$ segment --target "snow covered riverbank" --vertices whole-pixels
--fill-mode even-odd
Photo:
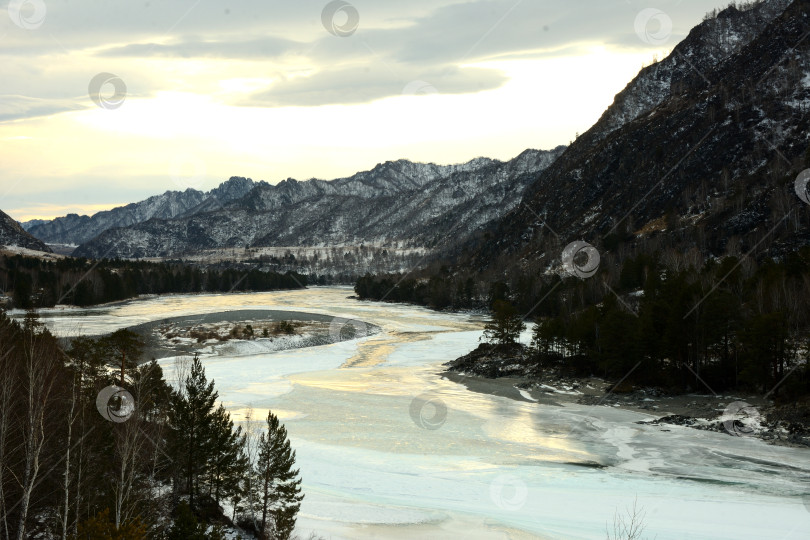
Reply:
[[[199,354],[206,356],[246,356],[327,344],[374,335],[381,330],[376,325],[356,320],[347,320],[342,324],[332,316],[283,310],[263,309],[235,310],[173,317],[136,325],[129,328],[143,337],[146,343],[144,358],[162,358],[174,356]]]
[[[226,310],[269,309],[315,313],[343,320],[372,321],[382,332],[360,339],[307,348],[239,356],[218,355],[204,358],[208,378],[215,380],[222,400],[237,418],[250,406],[256,418],[271,407],[287,425],[298,458],[306,495],[299,519],[299,533],[305,538],[311,530],[329,538],[497,538],[604,539],[606,523],[637,501],[646,514],[647,536],[661,540],[804,539],[810,537],[810,514],[803,501],[810,487],[810,456],[805,449],[770,446],[758,440],[676,426],[665,432],[658,426],[636,424],[659,416],[620,408],[568,403],[547,404],[521,398],[519,391],[509,397],[470,391],[466,386],[442,377],[442,364],[476,348],[483,321],[463,314],[436,313],[418,307],[354,301],[344,287],[258,294],[177,296],[132,302],[98,311],[82,310],[46,319],[48,326],[114,329],[164,318]],[[170,376],[173,359],[161,361]]]

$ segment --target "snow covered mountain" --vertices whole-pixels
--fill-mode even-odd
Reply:
[[[730,7],[706,17],[665,59],[640,71],[593,126],[570,147],[547,152],[529,151],[506,163],[481,158],[462,165],[444,166],[397,161],[381,164],[369,171],[333,181],[288,179],[274,186],[262,183],[241,197],[228,202],[205,200],[181,213],[108,230],[77,248],[76,256],[171,257],[217,248],[280,246],[371,245],[411,248],[452,249],[486,226],[485,241],[476,236],[473,242],[481,265],[511,266],[491,262],[518,251],[530,258],[546,252],[550,230],[558,243],[573,238],[603,239],[680,230],[683,241],[721,252],[733,235],[738,245],[755,245],[758,234],[793,203],[789,174],[794,174],[808,146],[808,40],[800,39],[808,21],[806,0],[770,0]],[[698,229],[709,232],[698,239],[692,234]]]
[[[51,249],[42,242],[28,233],[12,218],[0,210],[0,246],[16,246],[38,251],[51,252]]]
[[[732,6],[699,24],[660,64],[646,68],[619,96],[594,127],[576,140],[526,191],[523,201],[488,232],[494,240],[467,248],[481,268],[510,268],[519,260],[523,268],[545,269],[559,257],[564,245],[582,239],[607,252],[619,246],[648,241],[651,250],[675,248],[679,253],[695,248],[708,255],[738,254],[756,250],[776,256],[810,243],[810,208],[794,192],[798,173],[810,165],[810,39],[810,1],[771,0],[739,8]]]
[[[733,5],[720,12],[708,15],[702,23],[694,28],[684,40],[676,46],[671,54],[662,60],[642,69],[638,75],[615,98],[614,102],[589,132],[593,136],[600,139],[629,122],[647,113],[662,103],[672,95],[681,94],[704,82],[702,74],[709,72],[724,61],[738,53],[761,33],[773,19],[783,13],[792,0],[768,0],[743,11]]]
[[[91,216],[71,214],[48,221],[34,220],[21,224],[30,234],[46,242],[77,245],[88,241],[110,228],[130,226],[154,218],[171,218],[196,211],[206,205],[220,206],[229,201],[243,196],[255,186],[254,181],[244,178],[234,177],[207,193],[189,188],[183,192],[175,191],[168,191],[139,202],[97,213]]]
[[[383,163],[370,170],[345,178],[329,181],[314,179],[300,182],[289,178],[275,185],[260,183],[245,196],[222,204],[204,203],[175,219],[154,219],[128,227],[108,230],[77,249],[74,255],[93,257],[171,257],[207,249],[227,247],[356,245],[365,244],[399,247],[431,247],[463,237],[490,220],[498,218],[518,203],[526,186],[561,154],[564,147],[548,151],[528,150],[507,163],[480,157],[465,164],[444,166],[416,163],[404,160]]]

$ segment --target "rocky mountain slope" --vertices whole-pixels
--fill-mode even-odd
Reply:
[[[48,221],[34,220],[21,224],[29,233],[45,242],[77,245],[89,241],[108,229],[133,225],[154,218],[171,218],[213,207],[220,207],[228,201],[242,197],[256,185],[251,179],[233,177],[208,193],[189,188],[182,192],[176,191],[168,191],[139,202],[97,213],[91,216],[71,214]]]
[[[695,28],[658,67],[659,85],[652,76],[656,68],[647,68],[623,91],[594,127],[572,144],[527,190],[522,203],[475,243],[468,245],[479,267],[541,271],[558,264],[563,246],[581,239],[605,251],[625,242],[651,241],[685,250],[695,248],[711,256],[755,250],[775,255],[809,242],[810,208],[793,192],[797,173],[808,166],[810,153],[810,38],[810,1],[796,0],[784,9],[784,0],[772,0],[749,6],[746,12],[732,6]]]
[[[202,205],[195,210],[175,219],[154,219],[129,227],[109,230],[77,249],[75,255],[93,257],[173,257],[206,249],[243,246],[309,246],[370,244],[397,247],[431,247],[462,237],[516,205],[525,187],[561,154],[564,147],[549,151],[528,150],[508,162],[479,158],[464,164],[445,166],[415,163],[404,160],[383,163],[371,170],[333,181],[309,180],[303,183],[289,178],[276,185],[260,184],[243,197],[215,207]]]
[[[19,223],[0,210],[0,246],[16,246],[38,251],[51,252],[51,249],[38,239],[32,236],[23,229]]]
[[[643,69],[615,98],[613,103],[589,132],[591,136],[601,139],[609,133],[655,108],[672,95],[687,90],[702,78],[702,74],[711,70],[725,60],[738,53],[762,32],[766,26],[785,10],[792,0],[769,0],[744,11],[732,6],[706,19],[703,23],[694,28],[684,40],[678,44],[669,56]]]

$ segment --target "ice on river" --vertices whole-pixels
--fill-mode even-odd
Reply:
[[[636,504],[645,513],[646,537],[662,540],[729,540],[754,539],[806,540],[810,535],[810,454],[805,450],[771,446],[757,440],[675,426],[662,427],[635,424],[649,416],[617,408],[576,405],[552,406],[478,393],[440,377],[441,364],[474,349],[481,334],[482,321],[463,314],[438,313],[415,307],[348,300],[349,288],[316,288],[304,291],[227,295],[170,296],[87,310],[50,310],[46,322],[55,332],[106,331],[166,317],[242,309],[297,310],[357,319],[379,325],[383,332],[363,339],[315,347],[242,356],[212,354],[204,358],[207,375],[215,380],[221,398],[237,419],[250,405],[259,419],[268,408],[278,411],[287,426],[297,455],[306,495],[299,517],[299,534],[305,538],[311,530],[327,538],[507,538],[604,539],[606,525]],[[174,359],[163,359],[169,376]]]

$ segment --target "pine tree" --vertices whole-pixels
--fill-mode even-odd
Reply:
[[[255,471],[258,478],[256,485],[259,492],[257,498],[261,515],[260,532],[267,532],[269,514],[272,518],[272,530],[275,538],[285,540],[289,538],[295,526],[296,516],[303,498],[300,487],[299,469],[293,469],[295,462],[295,452],[291,449],[286,429],[270,410],[267,419],[267,433],[262,433],[259,442],[259,451]]]
[[[207,444],[211,461],[209,468],[209,494],[213,496],[218,506],[222,497],[231,497],[239,493],[242,480],[248,469],[247,459],[244,451],[245,437],[240,426],[235,430],[229,414],[221,404],[213,414],[212,421],[208,427],[209,433]]]
[[[172,387],[164,380],[163,370],[156,360],[152,359],[152,361],[141,365],[132,372],[132,392],[143,417],[153,422],[161,423],[167,412],[171,407],[171,401]]]
[[[501,345],[514,345],[518,340],[521,333],[525,328],[525,324],[522,318],[513,305],[508,302],[501,300],[496,300],[493,304],[493,320],[485,325],[484,336],[488,341]]]
[[[214,421],[214,405],[219,395],[214,388],[214,381],[207,382],[205,371],[199,359],[196,355],[192,363],[190,373],[186,378],[183,388],[172,393],[172,409],[169,414],[172,431],[172,455],[177,456],[189,495],[189,504],[193,509],[195,493],[199,491],[199,478],[205,473],[210,461],[211,447],[209,443],[210,427]]]
[[[207,540],[207,536],[205,533],[205,526],[198,523],[190,506],[183,500],[177,508],[175,519],[173,525],[169,531],[167,537],[168,540]]]
[[[106,356],[108,360],[121,366],[121,376],[123,377],[125,369],[132,371],[137,365],[143,351],[144,346],[143,339],[137,334],[127,329],[122,329],[115,332],[98,340],[97,345],[101,351]]]

